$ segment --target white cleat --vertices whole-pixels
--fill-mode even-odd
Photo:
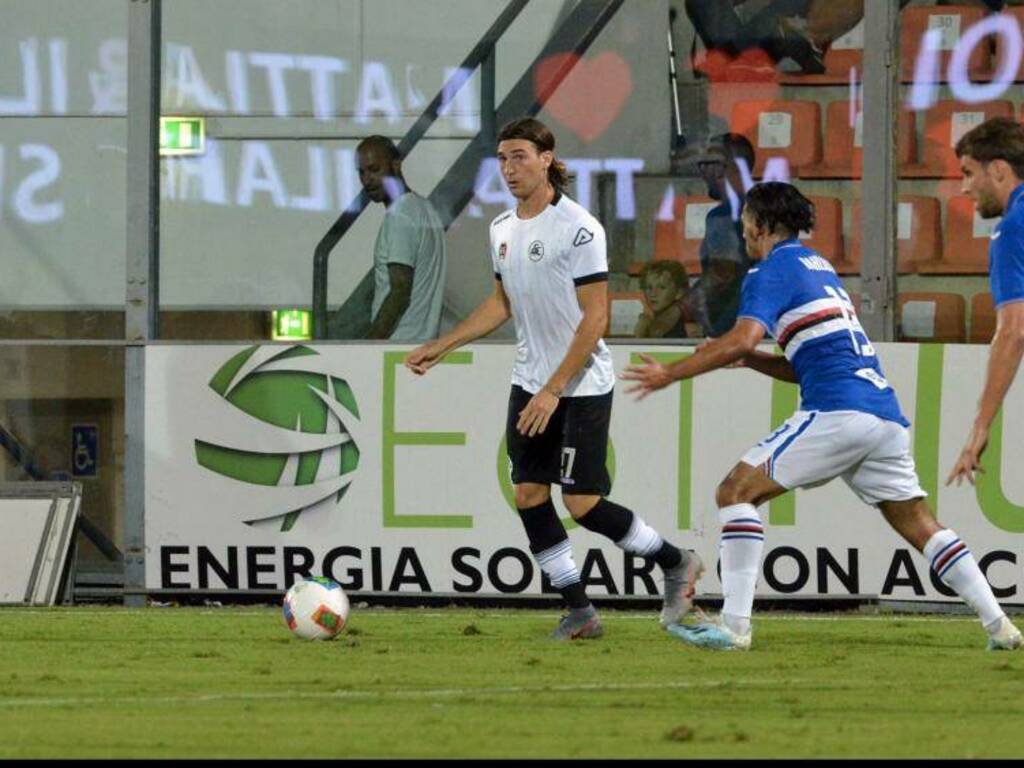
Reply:
[[[752,637],[750,632],[742,636],[734,632],[727,627],[720,616],[719,619],[695,624],[673,624],[666,628],[668,632],[689,645],[715,650],[736,650],[745,651],[750,649]]]
[[[1022,634],[1012,622],[1005,616],[1003,615],[998,630],[990,636],[986,650],[1015,650],[1021,647],[1022,643]]]

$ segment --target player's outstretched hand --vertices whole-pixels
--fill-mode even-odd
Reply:
[[[641,400],[652,392],[664,388],[674,380],[668,372],[668,368],[649,355],[641,354],[641,358],[646,364],[641,366],[629,366],[620,376],[624,380],[637,382],[632,386],[626,389],[627,394],[637,393],[635,400]]]
[[[404,361],[404,365],[415,374],[420,375],[424,374],[439,361],[443,354],[443,350],[438,346],[436,342],[429,342],[409,352],[406,356]]]
[[[947,487],[955,480],[958,487],[965,478],[973,485],[975,481],[975,472],[984,473],[984,469],[980,463],[981,456],[987,446],[988,430],[983,430],[975,427],[972,431],[959,456],[946,482]]]
[[[520,434],[531,437],[544,432],[559,402],[559,398],[547,389],[542,389],[531,398],[524,409],[520,411],[517,423],[517,429]]]

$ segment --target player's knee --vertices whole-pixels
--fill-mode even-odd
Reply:
[[[550,497],[550,490],[545,486],[529,484],[516,485],[514,489],[515,497],[515,502],[518,509],[528,509],[544,503],[548,501]]]
[[[716,503],[719,508],[744,503],[750,503],[749,495],[744,488],[743,484],[734,480],[728,478],[720,483],[716,490]]]
[[[579,519],[585,515],[597,504],[601,497],[597,496],[583,495],[574,495],[564,494],[563,501],[573,519]]]

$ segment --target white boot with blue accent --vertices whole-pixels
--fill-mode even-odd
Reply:
[[[716,620],[710,620],[692,624],[672,624],[665,628],[670,634],[688,644],[698,647],[716,650],[750,650],[752,634],[749,630],[745,635],[735,632],[727,626],[721,617]]]

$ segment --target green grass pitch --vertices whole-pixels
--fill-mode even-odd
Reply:
[[[975,620],[850,614],[829,616],[764,613],[755,618],[755,645],[749,653],[718,653],[689,648],[659,629],[654,612],[603,611],[606,635],[598,640],[559,645],[545,638],[559,617],[554,611],[478,609],[355,609],[347,632],[331,643],[307,643],[291,638],[276,608],[148,608],[0,609],[0,758],[100,757],[653,757],[1021,757],[1024,751],[1019,733],[1024,720],[1024,655],[984,652],[984,633]]]

